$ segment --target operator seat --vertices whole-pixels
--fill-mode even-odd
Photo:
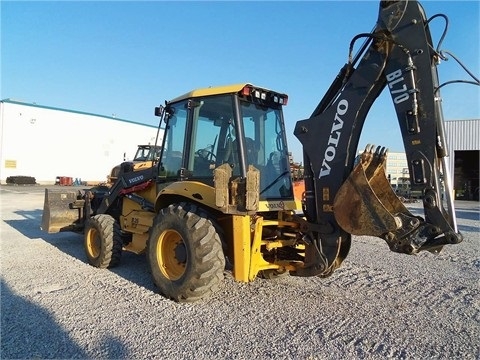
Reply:
[[[246,137],[245,140],[245,145],[246,149],[245,150],[247,161],[247,163],[253,165],[257,164],[258,160],[258,150],[255,142],[252,138]]]
[[[220,158],[222,164],[224,163],[228,163],[232,155],[233,151],[233,141],[231,136],[229,135],[228,135],[225,140],[225,143],[221,159]]]
[[[256,165],[258,160],[258,151],[255,144],[254,140],[246,136],[245,141],[245,151],[246,155],[247,165]],[[232,147],[230,153],[229,159],[227,162],[231,164],[233,168],[235,173],[236,168],[238,173],[239,169],[238,148],[238,141],[236,138],[232,143]]]

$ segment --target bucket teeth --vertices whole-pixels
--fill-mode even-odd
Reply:
[[[368,144],[365,149],[361,156],[361,164],[364,169],[366,176],[368,180],[373,176],[380,166],[386,167],[386,161],[388,152],[388,148],[378,146],[374,152],[373,150],[376,146]]]

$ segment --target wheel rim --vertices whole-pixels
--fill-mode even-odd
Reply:
[[[100,239],[99,232],[94,228],[92,228],[88,230],[86,238],[86,248],[89,255],[93,258],[97,258],[99,255],[101,250],[100,245]]]
[[[177,280],[184,274],[187,261],[187,256],[185,244],[181,235],[176,230],[165,230],[159,237],[156,250],[156,256],[160,270],[165,277],[171,280]]]

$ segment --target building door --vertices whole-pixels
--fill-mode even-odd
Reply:
[[[479,169],[480,151],[476,150],[464,150],[462,151],[458,150],[454,152],[454,180],[455,198],[459,200],[472,200],[479,201]]]

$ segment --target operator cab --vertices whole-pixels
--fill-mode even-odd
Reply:
[[[138,145],[137,151],[133,159],[133,162],[148,161],[158,161],[161,152],[161,148],[160,146],[148,145]]]
[[[163,178],[166,182],[184,180],[198,181],[213,186],[214,170],[225,163],[230,165],[233,177],[245,178],[250,164],[260,172],[260,200],[293,199],[292,185],[282,108],[288,101],[287,95],[247,84],[237,85],[194,90],[167,103],[165,109],[166,114],[165,119],[166,123],[162,156],[159,166],[159,177]]]

